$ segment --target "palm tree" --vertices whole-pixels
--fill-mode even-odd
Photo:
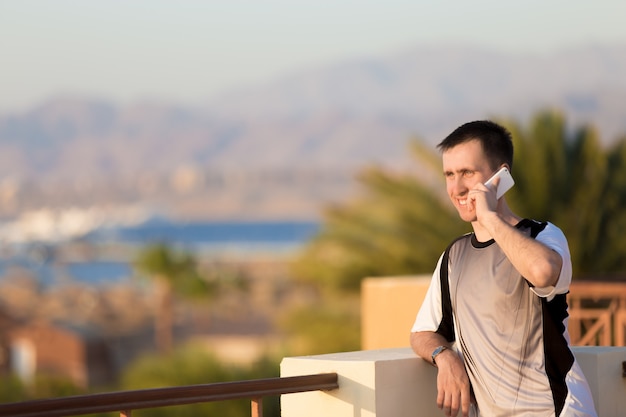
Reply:
[[[513,208],[527,216],[551,221],[562,228],[569,241],[575,275],[624,273],[626,269],[626,212],[626,137],[620,138],[610,147],[604,147],[595,128],[591,126],[583,126],[569,132],[564,116],[555,110],[538,114],[525,130],[514,123],[508,123],[515,140],[516,154],[513,171],[517,185],[511,190],[509,200]]]
[[[323,287],[357,292],[364,277],[422,273],[431,270],[438,257],[452,238],[469,228],[462,222],[449,202],[443,188],[434,185],[436,177],[441,178],[440,165],[434,174],[434,167],[439,164],[439,156],[418,140],[411,142],[412,153],[427,167],[418,173],[392,173],[378,167],[370,167],[358,177],[365,190],[364,195],[355,200],[331,207],[326,211],[324,224],[320,232],[307,246],[294,265],[295,273],[301,279],[321,283]]]
[[[470,229],[461,221],[444,194],[440,157],[434,150],[416,139],[412,143],[413,154],[419,159],[419,173],[391,173],[379,167],[370,168],[359,176],[365,193],[353,201],[346,201],[328,209],[320,232],[307,246],[295,263],[295,272],[298,277],[320,284],[325,288],[358,291],[364,277],[431,272],[438,257],[452,238]],[[626,137],[619,139],[612,148],[602,148],[596,129],[588,125],[571,131],[560,112],[545,111],[537,114],[526,129],[511,121],[502,121],[512,132],[516,151],[513,172],[516,184],[506,197],[515,211],[525,216],[553,222],[563,230],[569,241],[575,275],[618,273],[626,271],[626,176]]]
[[[174,250],[164,243],[154,243],[141,250],[134,263],[140,274],[148,277],[154,282],[156,307],[155,316],[155,342],[158,350],[164,353],[170,353],[173,346],[173,301],[175,293],[185,296],[198,296],[207,295],[211,289],[206,281],[199,275],[195,258],[190,253]]]

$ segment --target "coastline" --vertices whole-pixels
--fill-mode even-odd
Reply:
[[[319,229],[319,223],[311,221],[250,221],[187,221],[179,222],[166,219],[154,219],[135,225],[97,228],[81,236],[55,241],[30,240],[11,243],[5,240],[0,258],[0,281],[11,271],[34,276],[44,285],[52,285],[56,282],[74,281],[86,284],[101,284],[123,282],[131,279],[133,273],[131,264],[137,252],[147,245],[157,242],[163,242],[193,253],[200,263],[218,260],[237,263],[245,260],[272,259],[288,259],[310,239]]]

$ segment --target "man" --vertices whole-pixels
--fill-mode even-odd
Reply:
[[[478,415],[485,417],[557,416],[564,417],[596,416],[588,384],[569,347],[566,295],[571,281],[571,260],[566,238],[555,225],[524,219],[511,211],[504,196],[496,198],[498,179],[489,188],[483,184],[502,167],[512,169],[513,147],[510,133],[500,125],[489,121],[475,121],[460,126],[437,146],[441,150],[447,192],[460,217],[472,225],[473,232],[456,239],[439,261],[425,299],[412,328],[411,345],[416,354],[438,367],[437,388],[437,403],[447,416],[456,416],[460,410],[463,416]]]

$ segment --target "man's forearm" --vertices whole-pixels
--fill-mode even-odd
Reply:
[[[516,228],[506,222],[494,213],[489,219],[483,223],[488,231],[504,252],[513,265],[523,277],[535,286],[541,288],[556,285],[562,266],[562,259],[559,254],[542,243],[522,233]]]
[[[441,335],[439,333],[426,331],[420,332],[412,332],[410,338],[410,343],[413,350],[416,354],[425,360],[431,363],[431,355],[438,346],[445,346],[449,348],[451,347],[450,343]]]

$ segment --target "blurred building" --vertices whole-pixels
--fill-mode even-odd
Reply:
[[[84,388],[110,383],[114,377],[115,366],[112,360],[111,353],[106,343],[103,339],[86,328],[81,328],[68,324],[44,322],[34,322],[25,324],[15,323],[5,328],[3,333],[4,351],[6,355],[4,371],[13,373],[26,383],[31,382],[36,375],[45,375],[70,379],[77,386]]]
[[[9,347],[8,330],[14,325],[15,321],[11,317],[4,309],[0,308],[0,375],[9,372],[10,368],[9,357]]]

